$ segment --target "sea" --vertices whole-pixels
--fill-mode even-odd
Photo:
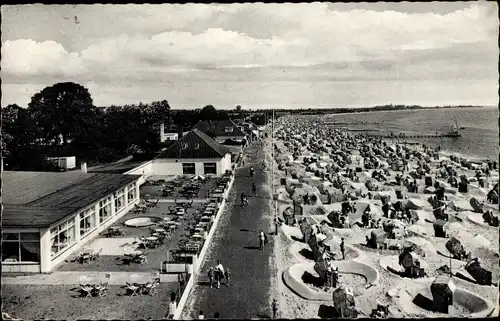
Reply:
[[[498,159],[499,151],[499,113],[498,106],[492,107],[481,107],[441,108],[389,111],[340,114],[333,114],[328,116],[327,122],[341,122],[343,127],[362,132],[351,132],[352,134],[361,133],[388,135],[392,132],[396,135],[402,132],[409,134],[418,134],[447,133],[456,122],[461,128],[461,137],[454,138],[448,137],[417,138],[405,140],[409,142],[414,142],[434,146],[440,146],[443,151],[472,159]]]

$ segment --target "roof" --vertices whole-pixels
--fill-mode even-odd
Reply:
[[[221,158],[230,152],[226,147],[218,143],[213,139],[198,129],[194,129],[179,140],[163,151],[155,158],[173,158],[177,159],[182,158]]]
[[[47,227],[95,202],[117,190],[138,179],[141,175],[130,175],[95,173],[71,172],[56,173],[52,172],[18,172],[4,171],[2,175],[4,191],[3,200],[2,226],[29,227]]]
[[[201,121],[196,124],[193,129],[197,129],[205,133],[212,132],[216,137],[223,136],[241,137],[247,136],[238,127],[232,120],[222,120],[212,121]],[[230,132],[226,132],[224,128],[231,127],[234,129]]]
[[[106,164],[94,167],[88,169],[88,172],[93,173],[117,173],[122,174],[127,172],[133,169],[138,167],[143,164],[147,163],[149,161],[126,161],[128,162],[116,163]]]

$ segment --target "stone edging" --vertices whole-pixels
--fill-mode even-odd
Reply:
[[[233,175],[230,182],[227,190],[223,195],[223,199],[221,205],[218,210],[217,214],[206,239],[203,247],[198,257],[197,264],[198,265],[196,269],[195,274],[191,276],[184,290],[178,305],[175,313],[173,317],[174,320],[179,320],[185,305],[193,287],[195,280],[204,260],[209,246],[211,242],[219,221],[225,208],[226,200],[230,192],[236,176]]]

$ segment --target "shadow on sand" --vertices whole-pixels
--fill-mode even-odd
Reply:
[[[317,287],[321,287],[324,285],[324,281],[319,277],[317,277],[306,271],[302,276],[302,280],[304,283],[311,284]]]
[[[305,243],[305,242],[304,238],[298,238],[294,236],[291,236],[291,239],[298,242]]]
[[[318,310],[318,316],[322,319],[339,318],[340,316],[336,309],[332,306],[325,305],[321,304]]]
[[[311,250],[307,249],[303,249],[299,251],[299,255],[300,254],[305,258],[309,260],[314,260],[314,254]]]
[[[427,297],[419,293],[413,300],[412,302],[416,305],[423,309],[430,311],[433,311],[433,301]]]

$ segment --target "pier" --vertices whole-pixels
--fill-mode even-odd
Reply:
[[[404,134],[394,135],[392,135],[364,134],[369,137],[390,138],[402,139],[415,138],[447,138],[445,137],[456,138],[460,137],[462,136],[453,134],[445,133],[437,133],[435,134],[412,134],[408,135]]]

